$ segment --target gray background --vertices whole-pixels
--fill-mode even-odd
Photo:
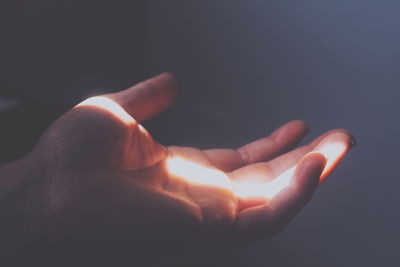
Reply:
[[[10,5],[9,19],[14,22],[8,29],[16,44],[7,43],[13,49],[5,49],[8,61],[3,81],[4,95],[21,101],[21,109],[42,112],[37,106],[38,101],[48,105],[45,111],[52,110],[54,117],[83,97],[95,93],[115,90],[165,70],[174,73],[180,81],[180,97],[172,109],[146,124],[164,144],[195,145],[205,148],[214,147],[237,146],[265,135],[284,122],[294,119],[302,119],[308,122],[312,129],[308,140],[332,128],[346,128],[355,133],[359,143],[328,181],[322,185],[313,200],[295,220],[279,236],[205,262],[203,266],[398,266],[399,213],[398,209],[400,180],[398,173],[400,127],[398,123],[400,88],[400,3],[394,0],[382,1],[341,0],[331,1],[234,1],[176,1],[113,1],[61,1],[58,5],[43,0],[34,5],[24,4],[26,15],[10,16],[22,6]],[[53,118],[48,115],[38,124],[33,116],[31,128],[18,136],[29,140],[18,147],[21,154],[28,150],[42,130]],[[17,141],[14,134],[3,147],[16,151]],[[14,122],[7,129],[14,133],[26,128]],[[50,51],[42,48],[49,40],[54,42]],[[77,24],[69,23],[72,16]]]
[[[168,131],[178,132],[185,144],[195,142],[205,146],[236,146],[268,133],[281,123],[294,119],[303,119],[311,125],[313,137],[328,129],[339,127],[354,131],[359,143],[329,180],[321,186],[314,199],[280,236],[224,257],[220,262],[233,266],[398,266],[399,210],[397,206],[400,200],[398,167],[400,144],[398,140],[400,128],[398,123],[400,88],[400,3],[396,1],[316,1],[149,1],[148,30],[149,34],[148,69],[152,74],[166,69],[176,74],[181,82],[181,95],[174,116],[166,117],[175,126]]]

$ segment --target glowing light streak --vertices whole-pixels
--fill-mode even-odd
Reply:
[[[76,106],[75,108],[84,107],[92,107],[100,109],[105,111],[111,114],[126,124],[133,124],[137,122],[119,105],[119,104],[107,97],[101,96],[95,96],[97,97],[92,97],[85,100]]]

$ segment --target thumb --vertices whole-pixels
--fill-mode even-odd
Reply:
[[[137,121],[139,122],[143,121],[160,113],[169,107],[173,102],[176,96],[177,84],[175,77],[169,73],[164,73],[157,76],[137,84],[125,90],[118,92],[106,95],[105,96],[111,99],[121,106],[125,111]]]
[[[176,94],[176,80],[171,74],[162,74],[120,92],[90,98],[82,102],[59,119],[48,129],[39,142],[36,149],[52,162],[57,161],[62,167],[97,168],[120,168],[130,170],[136,170],[154,165],[166,155],[166,149],[154,141],[151,136],[138,122],[144,120],[161,112],[171,105]]]
[[[177,84],[175,77],[169,73],[164,73],[133,86],[125,90],[103,96],[112,100],[117,104],[126,112],[128,116],[132,117],[131,123],[126,126],[129,128],[129,139],[123,150],[121,166],[123,169],[134,170],[152,166],[166,156],[166,149],[161,145],[154,141],[149,133],[139,123],[162,112],[172,104],[176,96]]]

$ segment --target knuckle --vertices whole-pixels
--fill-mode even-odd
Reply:
[[[251,155],[246,147],[241,147],[243,148],[238,149],[238,153],[242,160],[246,163],[252,163],[253,161],[253,159]]]

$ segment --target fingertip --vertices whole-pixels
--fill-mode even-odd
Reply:
[[[352,140],[354,139],[352,135],[350,135],[348,131],[339,130],[330,134],[321,140],[317,146],[315,147],[314,151],[318,152],[322,154],[326,157],[327,161],[326,165],[322,174],[321,175],[321,182],[326,179],[328,175],[332,172],[347,153],[352,146],[353,142]]]
[[[177,93],[177,82],[174,76],[170,73],[163,73],[139,83],[125,90],[107,95],[107,97],[115,101],[132,116],[136,120],[140,122],[156,115],[165,110],[174,103]]]
[[[157,77],[162,77],[174,80],[176,81],[175,75],[169,72],[163,72],[156,76]]]
[[[305,133],[309,131],[309,127],[306,122],[305,122],[301,120],[294,120],[289,122],[288,122],[282,125],[279,129],[287,128],[294,129],[295,129],[301,132],[305,132]]]
[[[169,72],[162,72],[157,75],[153,77],[171,76],[173,77],[174,75],[171,73]]]
[[[165,83],[170,87],[176,89],[178,84],[177,80],[174,74],[168,72],[164,72],[154,77],[149,79],[149,80],[153,79],[157,79],[161,80]]]
[[[323,141],[327,138],[337,134],[342,134],[342,136],[346,138],[346,137],[350,140],[354,139],[354,143],[355,142],[355,138],[353,133],[350,131],[346,129],[340,128],[336,129],[334,129],[326,132],[320,136],[311,143],[311,147],[312,146],[316,147],[317,146]]]
[[[308,125],[305,121],[301,120],[294,120],[290,122],[288,123],[290,123],[297,126],[299,128],[301,128],[305,130],[305,131],[309,131],[309,129],[310,129]]]
[[[167,97],[171,102],[176,97],[178,84],[176,77],[171,73],[167,72],[165,72],[151,78],[144,82],[148,82],[154,86],[164,91],[164,94],[160,94],[164,97]]]
[[[340,129],[342,130],[339,130],[335,131],[324,138],[321,142],[326,142],[328,139],[330,143],[336,141],[344,143],[349,147],[350,147],[350,141],[353,137],[353,136],[349,131]]]
[[[289,147],[294,145],[301,141],[306,134],[308,133],[309,129],[308,125],[303,121],[299,120],[295,120],[287,123],[278,128],[273,134],[275,136],[277,144],[278,143],[288,143]]]
[[[357,139],[353,133],[350,139],[350,149],[355,147],[356,146],[358,142]]]

